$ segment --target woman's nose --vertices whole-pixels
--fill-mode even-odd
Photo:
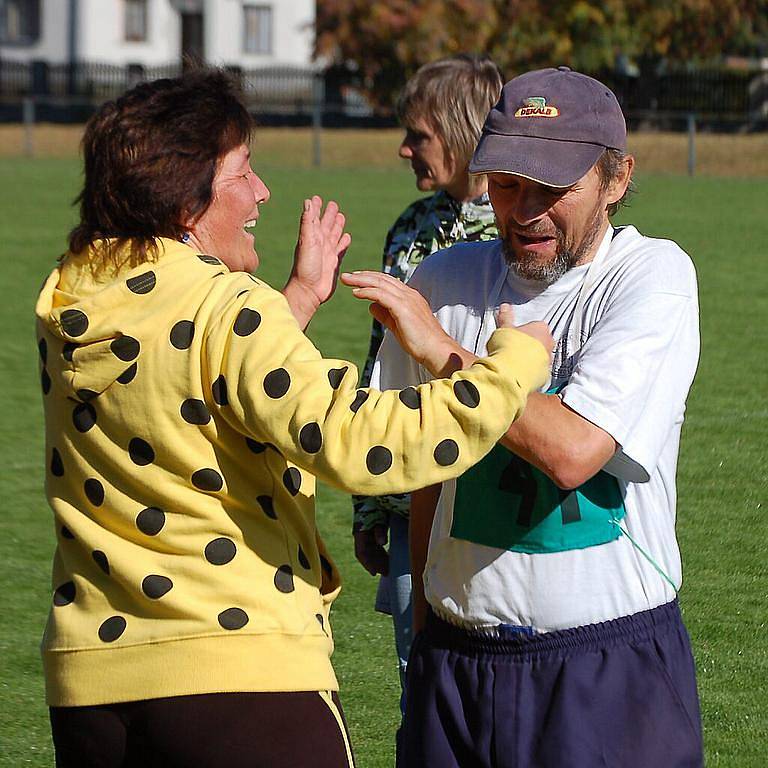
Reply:
[[[254,191],[258,202],[266,202],[271,198],[271,194],[269,189],[260,177],[254,174]]]

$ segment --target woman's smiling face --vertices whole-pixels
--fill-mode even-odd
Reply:
[[[247,145],[243,144],[228,152],[220,161],[212,184],[213,198],[209,208],[190,226],[189,231],[196,245],[204,252],[217,257],[232,271],[254,272],[258,266],[259,258],[254,247],[254,235],[245,228],[255,226],[259,213],[259,205],[270,199],[270,192],[264,183],[253,171],[250,165],[250,152]]]

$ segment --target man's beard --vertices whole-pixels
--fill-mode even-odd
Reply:
[[[598,204],[579,244],[568,243],[564,231],[555,226],[556,251],[554,257],[547,261],[542,261],[540,256],[523,251],[521,255],[514,250],[507,236],[502,233],[502,246],[504,257],[510,269],[519,277],[548,285],[555,283],[569,270],[578,264],[593,245],[603,223]],[[544,231],[537,231],[536,225],[526,228],[515,225],[516,230],[530,236],[551,234]]]

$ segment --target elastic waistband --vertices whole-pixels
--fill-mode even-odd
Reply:
[[[659,607],[612,620],[578,627],[531,635],[523,633],[498,637],[479,630],[469,630],[446,622],[429,610],[424,632],[433,646],[443,646],[466,653],[485,653],[523,656],[567,649],[585,649],[608,646],[631,639],[642,640],[673,627],[683,625],[677,599]]]

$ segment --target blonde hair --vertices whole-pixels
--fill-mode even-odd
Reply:
[[[503,84],[503,77],[497,65],[487,56],[459,54],[423,65],[407,82],[397,102],[398,117],[405,128],[414,128],[417,121],[425,120],[437,134],[448,156],[458,170],[467,168],[481,133],[483,125],[489,111],[498,100]]]

